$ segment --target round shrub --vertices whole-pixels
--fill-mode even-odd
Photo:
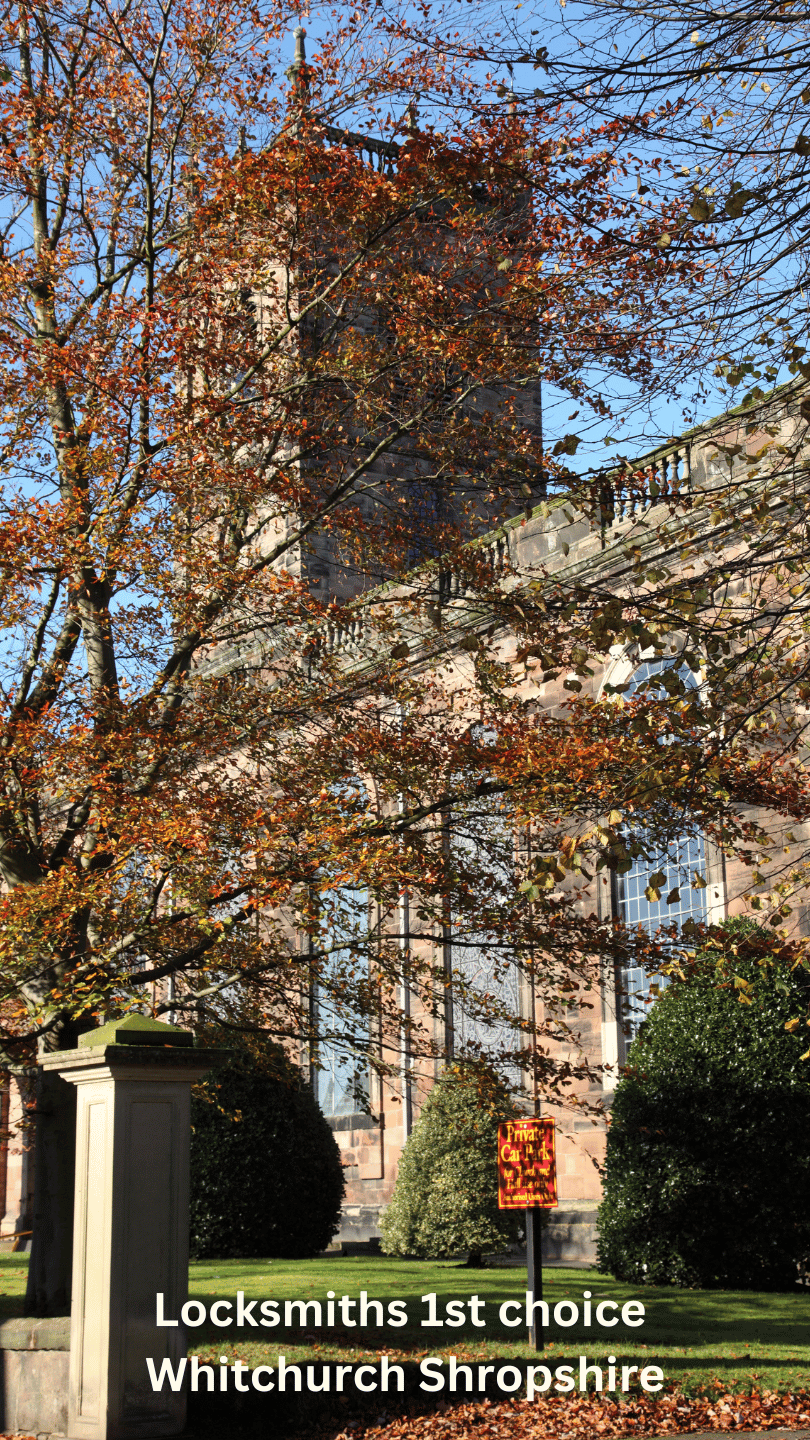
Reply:
[[[280,1257],[309,1257],[327,1247],[338,1227],[344,1191],[344,1176],[338,1147],[329,1126],[300,1072],[276,1046],[260,1049],[237,1048],[226,1068],[211,1073],[192,1095],[191,1180],[191,1255],[197,1258]]]
[[[515,1235],[519,1217],[497,1208],[497,1125],[518,1113],[508,1089],[492,1072],[482,1067],[454,1065],[446,1070],[428,1094],[418,1121],[402,1152],[393,1198],[381,1217],[382,1250],[389,1254],[442,1258],[468,1252],[470,1264],[479,1263],[484,1253],[503,1249]]]
[[[807,1043],[805,1022],[795,1023],[807,1008],[809,976],[774,955],[772,938],[749,922],[727,922],[722,937],[697,955],[683,978],[675,978],[654,1005],[630,1051],[626,1071],[616,1090],[608,1134],[603,1198],[598,1217],[598,1260],[600,1267],[624,1281],[685,1286],[773,1289],[794,1288],[798,1265],[810,1251],[810,1068],[800,1057]]]

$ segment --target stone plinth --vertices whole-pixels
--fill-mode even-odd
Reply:
[[[185,1354],[186,1338],[182,1326],[156,1327],[156,1294],[163,1293],[166,1316],[176,1318],[187,1297],[189,1207],[190,1087],[223,1058],[223,1052],[195,1050],[191,1034],[141,1016],[132,1016],[85,1035],[83,1048],[49,1055],[43,1063],[77,1087],[76,1174],[68,1422],[68,1435],[76,1440],[134,1440],[177,1435],[185,1423],[185,1394],[168,1387],[153,1392],[146,1361],[151,1357],[159,1374],[164,1357],[175,1367]]]
[[[9,1320],[0,1325],[0,1431],[61,1435],[66,1434],[68,1423],[68,1384],[70,1337],[69,1317],[43,1319],[30,1318]]]

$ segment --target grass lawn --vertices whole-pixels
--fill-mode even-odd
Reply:
[[[24,1254],[12,1254],[8,1252],[0,1255],[0,1322],[23,1315],[23,1303],[27,1280],[28,1256]]]
[[[563,1328],[551,1323],[544,1357],[529,1350],[523,1328],[510,1329],[499,1323],[498,1310],[503,1300],[525,1301],[525,1270],[509,1267],[471,1271],[452,1263],[407,1261],[382,1257],[325,1257],[310,1261],[258,1260],[194,1262],[190,1270],[190,1295],[209,1305],[217,1297],[232,1298],[242,1289],[247,1299],[321,1300],[324,1324],[267,1329],[202,1327],[190,1333],[190,1349],[208,1357],[223,1355],[253,1364],[277,1365],[280,1352],[293,1361],[372,1361],[384,1350],[391,1360],[456,1355],[459,1360],[544,1360],[552,1367],[583,1354],[606,1370],[608,1354],[616,1356],[618,1364],[659,1365],[675,1388],[687,1394],[712,1393],[718,1387],[739,1393],[754,1389],[781,1391],[810,1388],[810,1293],[776,1294],[756,1292],[691,1291],[660,1287],[633,1289],[593,1270],[549,1269],[544,1275],[544,1297],[551,1307],[564,1299],[578,1303],[582,1318],[584,1290],[591,1290],[593,1307],[601,1300],[641,1300],[646,1311],[643,1324],[634,1329],[619,1323],[608,1330],[596,1324]],[[404,1300],[409,1322],[404,1328],[347,1329],[336,1310],[336,1326],[327,1327],[326,1298],[328,1290],[357,1299],[363,1289],[386,1308],[390,1300]],[[430,1314],[421,1296],[435,1291],[438,1317],[445,1317],[447,1300],[463,1302],[467,1321],[461,1328],[421,1327]],[[479,1314],[486,1328],[471,1325],[467,1300],[477,1294],[486,1304]]]
[[[470,1271],[452,1263],[405,1261],[380,1257],[325,1257],[309,1261],[241,1260],[195,1262],[190,1266],[190,1296],[210,1306],[217,1298],[234,1300],[238,1289],[250,1300],[290,1300],[321,1300],[325,1323],[327,1291],[358,1299],[362,1290],[386,1308],[391,1300],[403,1300],[410,1322],[404,1327],[346,1328],[337,1310],[335,1327],[223,1328],[209,1324],[189,1332],[190,1349],[206,1357],[225,1355],[252,1365],[277,1365],[279,1352],[291,1363],[298,1361],[374,1362],[384,1350],[392,1361],[455,1354],[459,1361],[542,1360],[553,1368],[582,1354],[606,1370],[608,1354],[616,1355],[618,1364],[659,1365],[675,1388],[687,1394],[712,1393],[718,1388],[738,1393],[757,1390],[785,1391],[810,1388],[810,1291],[791,1294],[682,1290],[660,1287],[633,1289],[593,1270],[554,1269],[544,1272],[544,1297],[552,1307],[566,1298],[583,1307],[583,1290],[591,1290],[594,1307],[599,1300],[641,1300],[647,1312],[641,1327],[558,1327],[552,1322],[544,1356],[536,1356],[525,1343],[523,1327],[510,1330],[498,1322],[498,1309],[503,1300],[525,1301],[525,1270],[509,1267]],[[21,1314],[27,1266],[26,1256],[0,1255],[0,1320]],[[446,1318],[445,1303],[452,1299],[464,1304],[467,1321],[461,1328],[423,1328],[420,1322],[430,1316],[420,1296],[435,1291],[438,1316]],[[485,1303],[479,1315],[486,1327],[474,1327],[469,1320],[468,1297],[477,1294]]]

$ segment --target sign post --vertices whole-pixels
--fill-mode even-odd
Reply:
[[[543,1300],[542,1259],[542,1211],[538,1208],[527,1208],[526,1213],[527,1281],[527,1293],[531,1293],[533,1301]],[[541,1311],[533,1310],[528,1328],[530,1346],[537,1351],[544,1350],[544,1330]]]
[[[541,1237],[542,1211],[558,1206],[556,1171],[554,1120],[524,1117],[499,1124],[498,1155],[499,1209],[520,1209],[525,1210],[527,1254],[527,1289],[533,1301],[542,1300],[542,1246]],[[530,1318],[529,1342],[537,1351],[545,1348],[542,1321],[536,1319],[537,1312],[533,1311]]]

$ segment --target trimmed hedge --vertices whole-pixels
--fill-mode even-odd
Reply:
[[[799,1264],[810,1252],[810,1067],[800,1057],[808,1042],[804,1020],[789,1031],[785,1024],[807,1013],[809,976],[773,955],[773,939],[755,926],[729,921],[718,944],[699,953],[685,978],[675,978],[654,1005],[630,1051],[625,1073],[616,1090],[608,1134],[603,1199],[598,1216],[598,1264],[617,1278],[628,1282],[726,1288],[793,1289]]]
[[[226,1068],[212,1073],[192,1095],[191,1184],[191,1253],[194,1258],[308,1257],[326,1248],[338,1228],[345,1185],[339,1149],[329,1126],[300,1072],[276,1046],[260,1051],[238,1048]]]
[[[491,1072],[480,1066],[453,1065],[446,1070],[428,1094],[418,1121],[402,1152],[393,1198],[381,1217],[382,1248],[385,1253],[430,1258],[447,1258],[468,1251],[471,1263],[477,1263],[484,1253],[501,1250],[514,1238],[521,1216],[497,1209],[497,1124],[518,1113],[507,1087]]]

